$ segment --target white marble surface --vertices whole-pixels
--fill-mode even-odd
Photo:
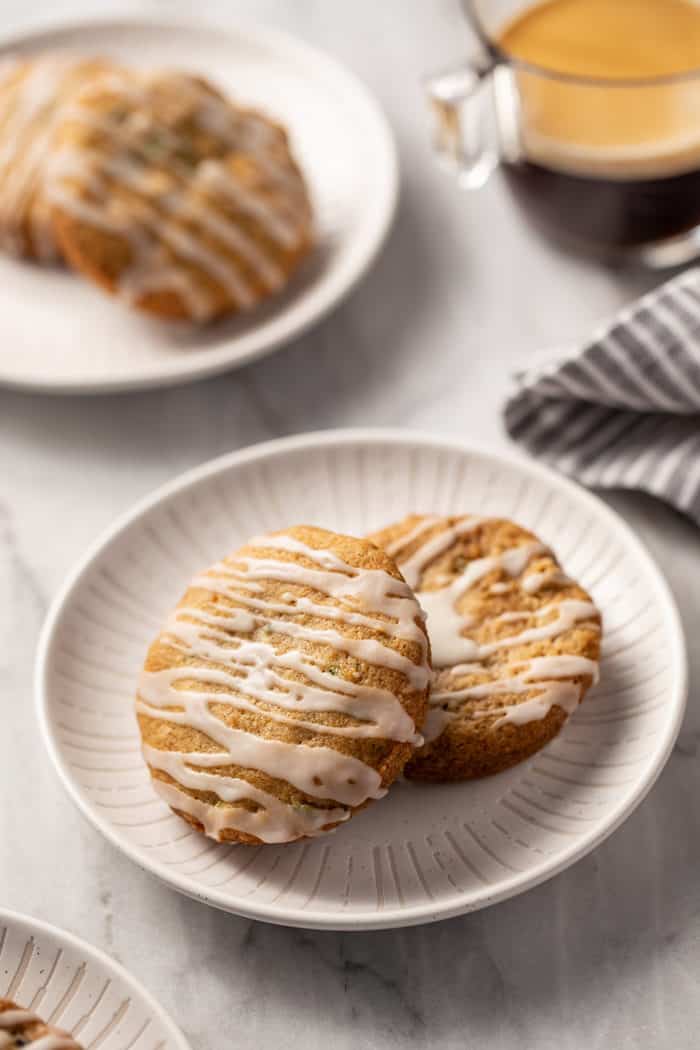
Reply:
[[[238,12],[283,26],[338,56],[361,75],[381,99],[397,132],[404,187],[396,227],[380,260],[355,294],[323,324],[288,349],[240,372],[187,388],[132,396],[52,399],[0,391],[0,793],[0,902],[78,932],[128,966],[175,1016],[198,1050],[303,1045],[307,1050],[425,1046],[554,1050],[698,1047],[700,962],[700,720],[693,691],[678,747],[655,789],[624,827],[588,858],[541,888],[488,911],[427,927],[385,933],[331,934],[274,928],[217,913],[165,889],[108,846],[78,815],[59,786],[39,742],[31,695],[35,645],[46,608],[72,563],[113,517],[164,480],[216,454],[273,436],[338,425],[407,425],[507,445],[498,416],[510,372],[542,347],[552,347],[584,333],[591,322],[652,283],[650,276],[623,274],[565,257],[528,232],[498,180],[476,197],[465,196],[434,168],[427,149],[420,74],[460,56],[469,43],[454,0],[256,0],[222,3],[208,5],[224,17]],[[693,641],[700,626],[699,531],[665,507],[638,495],[616,494],[608,498],[649,544],[669,577],[690,639],[692,683],[700,658]],[[76,8],[60,1],[31,6],[3,0],[0,7],[6,27]],[[141,0],[120,7],[166,15],[195,5]]]

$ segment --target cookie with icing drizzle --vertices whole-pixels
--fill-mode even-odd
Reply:
[[[424,746],[406,766],[406,777],[434,781],[462,780],[500,772],[530,756],[555,737],[597,677],[601,634],[601,616],[587,593],[564,573],[552,552],[534,534],[507,520],[472,516],[450,517],[413,515],[369,538],[394,557],[426,614],[434,668]]]
[[[32,1050],[82,1050],[80,1044],[70,1035],[44,1022],[32,1011],[18,1006],[10,1000],[0,998],[0,1050],[16,1050],[16,1048],[32,1048]]]
[[[55,234],[65,256],[75,269],[137,308],[160,317],[205,322],[218,316],[248,310],[282,289],[312,247],[312,212],[303,176],[294,160],[285,130],[263,114],[235,105],[201,77],[173,72],[148,75],[131,72],[106,76],[88,85],[64,109],[47,173],[47,194],[51,202]]]
[[[419,732],[425,717],[430,676],[429,648],[420,606],[391,558],[369,542],[306,526],[258,537],[195,579],[149,650],[139,684],[136,704],[145,757],[156,790],[176,813],[215,840],[251,843],[283,843],[320,834],[339,825],[372,800],[382,798],[422,740]]]
[[[60,260],[60,252],[53,232],[51,208],[45,192],[45,173],[62,109],[83,86],[112,67],[106,60],[97,58],[77,59],[73,57],[48,54],[30,58],[9,57],[0,64],[0,249],[16,256],[30,258],[49,264]]]

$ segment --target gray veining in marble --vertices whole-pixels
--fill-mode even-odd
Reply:
[[[37,637],[46,608],[75,559],[109,522],[157,484],[214,455],[269,437],[335,425],[407,425],[506,445],[497,412],[511,371],[538,349],[560,345],[584,333],[590,324],[653,283],[648,275],[610,271],[561,254],[529,232],[497,179],[477,197],[466,197],[434,168],[429,155],[419,81],[421,74],[461,56],[469,44],[455,0],[253,0],[210,2],[211,11],[237,12],[285,27],[335,54],[363,77],[383,102],[397,134],[404,177],[398,219],[385,251],[362,285],[338,311],[286,351],[236,373],[186,388],[131,396],[54,399],[0,391],[0,792],[0,902],[78,932],[125,964],[169,1009],[199,1050],[254,1046],[262,1050],[297,1044],[309,1050],[418,1047],[564,1050],[696,1048],[700,1021],[700,722],[694,690],[679,741],[668,767],[647,800],[609,841],[569,871],[524,896],[484,912],[427,927],[368,934],[311,933],[257,924],[215,912],[166,890],[106,844],[79,816],[61,789],[39,745],[32,701],[32,668]],[[688,523],[650,498],[621,493],[607,497],[652,549],[671,581],[690,641],[692,682],[700,666],[695,636],[700,628],[700,533]],[[76,10],[62,1],[32,5],[3,0],[0,9],[8,27],[43,13]],[[165,14],[195,5],[139,0],[120,9]]]

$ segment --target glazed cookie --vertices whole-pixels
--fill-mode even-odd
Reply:
[[[588,594],[563,573],[552,552],[528,531],[507,520],[489,518],[412,516],[370,538],[394,557],[426,613],[434,670],[429,713],[424,732],[426,743],[406,767],[406,777],[436,781],[461,780],[499,772],[529,757],[556,735],[597,677],[602,619]]]
[[[82,1050],[81,1046],[70,1035],[43,1022],[32,1011],[19,1007],[12,1001],[0,998],[0,1050],[14,1050],[21,1047],[27,1048],[34,1047],[38,1050]]]
[[[421,740],[417,732],[425,718],[430,675],[429,652],[420,606],[390,557],[366,541],[311,527],[301,526],[255,539],[195,579],[149,651],[138,689],[137,710],[145,757],[156,790],[175,812],[215,840],[253,843],[280,843],[320,834],[347,820],[369,801],[383,796]]]
[[[111,67],[102,59],[77,59],[63,56],[47,55],[29,59],[7,58],[0,66],[0,248],[14,255],[31,258],[48,263],[56,262],[60,255],[53,232],[50,208],[44,190],[44,176],[60,111],[80,88]]]
[[[282,288],[309,251],[312,243],[311,207],[303,178],[293,158],[284,129],[260,113],[235,106],[202,78],[174,72],[151,75],[124,74],[104,78],[83,89],[63,115],[49,169],[48,192],[53,205],[54,230],[65,256],[77,270],[140,309],[162,317],[206,321],[222,314],[248,309]]]

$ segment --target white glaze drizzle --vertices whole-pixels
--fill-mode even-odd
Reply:
[[[291,161],[283,165],[274,150],[283,133],[269,126],[258,113],[232,109],[231,104],[183,80],[184,90],[198,94],[193,117],[200,128],[212,131],[234,151],[248,156],[272,181],[285,188],[285,194],[270,199],[244,187],[227,167],[215,159],[203,160],[194,172],[176,157],[180,139],[167,127],[146,115],[148,81],[115,81],[134,111],[126,123],[117,123],[108,111],[103,117],[79,99],[63,114],[65,119],[92,127],[120,149],[112,154],[73,146],[62,147],[51,160],[46,194],[56,206],[87,223],[127,239],[132,261],[119,277],[117,293],[135,303],[145,294],[161,290],[177,292],[197,320],[206,320],[217,308],[203,281],[187,267],[178,267],[162,248],[165,243],[178,258],[207,274],[240,308],[251,308],[262,295],[248,275],[252,274],[269,292],[279,290],[286,277],[268,249],[246,234],[240,224],[225,214],[220,203],[226,202],[255,219],[269,241],[290,251],[298,248],[305,234],[309,210],[302,179]],[[149,186],[153,167],[143,133],[151,131],[166,154],[162,163],[176,184],[165,193],[155,195]],[[138,198],[137,215],[110,205],[113,184],[125,186]],[[194,225],[213,237],[215,244],[192,231]],[[90,196],[86,200],[75,191],[75,182]],[[284,197],[293,198],[295,206],[292,210]]]
[[[14,1007],[0,1012],[0,1029],[6,1029],[20,1026],[33,1022],[38,1022],[39,1018],[31,1011],[18,1007]]]
[[[14,1037],[7,1031],[34,1023],[43,1023],[34,1013],[28,1010],[16,1007],[0,1012],[0,1047],[10,1047],[15,1045]],[[24,1032],[15,1033],[22,1036],[25,1046],[30,1047],[34,1050],[80,1050],[79,1044],[70,1035],[56,1032],[43,1034],[31,1040]]]
[[[229,805],[212,806],[179,790],[172,784],[161,781],[154,781],[157,792],[168,805],[195,818],[202,826],[209,837],[220,840],[222,833],[233,828],[237,831],[252,835],[270,844],[287,842],[302,837],[314,837],[322,833],[330,825],[346,821],[352,813],[346,808],[324,809],[317,807],[296,807],[281,803],[278,799],[255,788],[246,781],[237,781],[233,778],[212,777],[210,783],[216,786],[211,788]],[[231,804],[244,799],[251,799],[260,803],[262,808],[255,813],[239,807],[233,821]],[[182,779],[183,785],[202,789],[201,781]],[[193,777],[192,770],[188,770],[189,775]]]
[[[487,681],[460,689],[452,690],[434,691],[432,699],[435,704],[447,704],[450,708],[467,698],[485,698],[499,693],[526,692],[530,689],[532,682],[543,680],[544,684],[549,684],[548,680],[589,675],[594,683],[598,681],[598,665],[594,660],[568,653],[542,657],[532,657],[523,662],[523,669],[516,673],[514,669],[511,677]],[[455,677],[473,671],[484,672],[484,665],[469,665],[469,672],[455,668],[451,673]]]
[[[293,248],[297,242],[298,234],[298,222],[294,220],[289,209],[286,210],[281,206],[275,211],[268,207],[253,194],[231,179],[226,169],[219,161],[207,160],[201,166],[198,176],[202,187],[211,191],[229,201],[239,210],[250,215],[260,223],[270,237],[288,248]],[[265,174],[275,177],[276,181],[280,181],[281,177],[279,169],[270,167]],[[286,182],[288,176],[283,176]]]
[[[408,586],[384,571],[354,568],[331,551],[312,549],[289,535],[254,538],[248,546],[259,550],[237,555],[194,580],[191,585],[240,604],[213,612],[193,607],[181,607],[167,620],[162,640],[188,657],[205,663],[145,672],[141,676],[136,710],[150,717],[195,729],[206,736],[215,750],[187,754],[143,748],[149,765],[173,778],[177,785],[154,778],[155,788],[169,804],[197,818],[210,836],[217,837],[227,828],[251,834],[266,842],[280,842],[320,833],[324,827],[348,818],[351,808],[385,794],[379,774],[369,765],[332,747],[275,739],[229,726],[211,710],[214,704],[258,714],[294,729],[347,738],[376,738],[421,744],[413,722],[396,696],[384,689],[346,680],[299,646],[317,641],[366,663],[399,671],[412,689],[423,690],[428,683],[427,642],[418,622],[420,610]],[[230,766],[261,771],[319,800],[332,800],[339,805],[293,806],[239,778],[214,772]],[[301,615],[368,627],[380,636],[375,639],[351,637],[335,629],[318,628],[293,618]],[[318,598],[286,591],[279,601],[264,600],[262,581],[279,581],[318,592]],[[194,790],[214,792],[223,803],[214,807],[179,790],[177,784]],[[419,665],[390,645],[391,638],[415,644],[420,652]],[[348,717],[338,726],[302,716],[336,712]],[[303,556],[306,563],[274,557],[276,549]],[[264,628],[270,641],[244,637],[255,629]],[[235,804],[247,799],[259,806],[254,812]],[[289,646],[281,652],[272,640],[284,636]],[[291,671],[302,677],[301,681],[287,675]]]
[[[440,522],[439,516],[427,515],[421,518],[416,526],[408,532],[401,535],[395,540],[385,544],[385,550],[390,556],[394,557],[404,550]]]
[[[484,654],[472,639],[465,637],[462,632],[470,626],[468,617],[457,609],[458,600],[486,575],[495,570],[501,570],[513,577],[519,576],[532,558],[546,549],[538,542],[530,542],[516,548],[469,562],[460,576],[447,586],[436,590],[418,592],[421,605],[426,614],[431,641],[432,659],[435,668],[447,667],[466,659],[471,660],[478,659]],[[440,550],[449,550],[450,542]]]
[[[571,580],[557,568],[527,573],[527,567],[535,556],[549,552],[540,542],[531,541],[510,550],[468,562],[460,575],[445,586],[435,590],[417,590],[417,595],[426,614],[434,667],[449,669],[451,680],[468,675],[490,675],[485,680],[464,688],[432,689],[430,707],[423,733],[427,742],[436,739],[450,721],[457,717],[477,720],[495,717],[493,728],[509,723],[520,725],[545,718],[554,705],[570,715],[579,702],[582,689],[577,683],[558,679],[585,677],[597,682],[598,664],[586,658],[567,654],[534,658],[505,667],[490,668],[486,658],[497,652],[532,642],[556,638],[580,623],[597,623],[597,610],[591,602],[572,598],[550,603],[535,610],[506,611],[492,618],[491,623],[514,622],[533,617],[543,622],[493,641],[480,644],[463,634],[473,625],[467,613],[458,611],[457,602],[490,571],[498,570],[510,576],[514,582],[499,581],[490,585],[489,592],[498,595],[511,591],[514,585],[530,596],[546,586],[567,586]],[[437,558],[450,549],[456,539],[472,530],[482,519],[464,518],[430,538],[404,561],[400,553],[440,522],[438,517],[424,519],[408,533],[390,545],[402,571],[418,588],[423,571]],[[529,694],[535,689],[536,695],[515,703],[497,707],[464,707],[467,703],[500,695]],[[435,679],[445,680],[436,670]]]
[[[527,594],[535,594],[544,587],[559,586],[565,586],[573,582],[560,569],[550,569],[545,571],[534,572],[524,576],[520,582],[521,589]]]
[[[74,60],[56,56],[45,56],[30,65],[18,78],[16,89],[7,88],[0,110],[1,145],[0,150],[0,212],[3,218],[0,240],[4,249],[16,254],[22,249],[20,225],[23,217],[28,218],[34,248],[40,260],[46,262],[54,261],[59,254],[46,220],[38,214],[33,201],[40,189],[54,131],[58,108],[56,104],[64,81],[79,63]],[[7,79],[19,70],[20,61],[12,61],[7,66]]]
[[[404,559],[398,557],[402,573],[408,584],[415,589],[426,566],[450,548],[458,538],[476,529],[483,519],[476,517],[464,517],[451,526],[437,534],[418,547],[415,552]],[[401,544],[398,540],[393,552],[396,557],[409,538],[413,541],[441,520],[430,516],[422,525],[417,526]]]
[[[539,626],[528,628],[514,635],[499,639],[492,643],[485,643],[479,646],[479,655],[484,656],[503,649],[531,642],[555,638],[574,627],[577,623],[594,621],[598,613],[593,603],[576,599],[566,599],[533,611],[532,615],[539,619],[555,612],[555,618]]]
[[[511,584],[504,582],[496,582],[490,586],[489,593],[498,595],[506,593],[511,590]]]

